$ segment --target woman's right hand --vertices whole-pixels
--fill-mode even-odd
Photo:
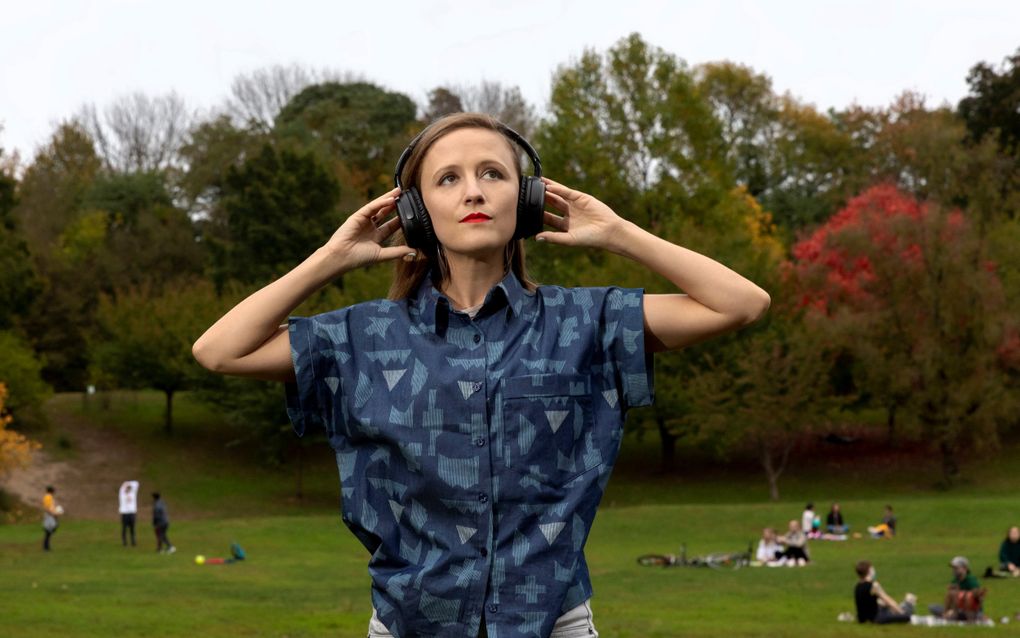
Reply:
[[[403,258],[411,259],[417,254],[415,250],[405,245],[386,247],[384,242],[400,228],[400,221],[396,216],[382,223],[378,223],[395,210],[395,203],[401,189],[397,187],[368,203],[350,216],[339,228],[324,246],[328,254],[335,259],[341,272],[380,262]]]

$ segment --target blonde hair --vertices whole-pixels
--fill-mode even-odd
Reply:
[[[457,113],[442,118],[429,125],[418,138],[401,172],[400,181],[407,189],[412,185],[420,190],[421,171],[426,154],[437,140],[454,131],[467,128],[479,128],[497,132],[505,139],[516,161],[514,166],[519,180],[521,176],[520,154],[516,146],[504,132],[505,126],[490,115],[479,113]],[[434,256],[418,250],[418,257],[411,262],[395,261],[394,276],[388,294],[389,299],[398,300],[410,297],[430,273],[434,284],[438,287],[449,280],[449,268],[441,245]],[[531,278],[526,268],[524,243],[522,239],[513,239],[504,247],[504,272],[513,272],[527,290],[534,291],[538,286]],[[406,241],[401,231],[396,232],[392,245],[406,245]]]

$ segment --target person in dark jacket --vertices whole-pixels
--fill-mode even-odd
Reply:
[[[1015,577],[1020,576],[1020,527],[1014,526],[1009,529],[1006,537],[1000,547],[999,554],[1000,570],[1004,572],[1008,572]]]
[[[849,531],[849,526],[845,524],[839,503],[833,503],[830,510],[826,518],[826,529],[829,534],[845,534]]]
[[[176,548],[172,545],[167,536],[167,532],[169,525],[169,520],[165,502],[163,501],[159,492],[153,492],[153,524],[157,541],[157,552],[171,554],[175,552]]]

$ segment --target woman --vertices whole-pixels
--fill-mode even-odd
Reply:
[[[999,553],[1000,571],[1008,572],[1014,577],[1020,576],[1020,527],[1014,526],[1009,528],[1006,537],[1001,544]]]
[[[765,527],[756,552],[756,562],[764,565],[773,566],[784,564],[782,557],[784,551],[783,547],[778,541],[776,533],[774,529],[770,527]]]
[[[515,143],[526,149],[539,175],[540,160],[523,139],[487,115],[459,114],[438,120],[414,140],[397,164],[397,187],[352,214],[322,248],[287,274],[240,303],[207,331],[193,347],[198,362],[217,372],[287,382],[288,411],[298,433],[310,425],[325,427],[337,455],[342,487],[344,521],[370,552],[373,609],[369,636],[479,636],[569,635],[579,630],[595,636],[588,599],[593,594],[582,549],[619,447],[626,410],[652,401],[650,352],[679,348],[750,323],[766,312],[770,299],[763,290],[717,262],[648,234],[595,198],[544,178],[522,177]],[[642,289],[538,287],[527,278],[522,237],[542,229],[535,238],[552,244],[607,250],[631,258],[688,293],[644,296]],[[317,289],[354,268],[399,258],[390,297],[279,325],[289,313]],[[413,246],[384,244],[401,228],[414,239]]]
[[[845,524],[839,503],[833,503],[826,518],[826,529],[829,534],[840,535],[844,535],[849,531],[849,526]]]
[[[810,561],[807,549],[807,536],[801,528],[800,523],[796,520],[790,520],[788,524],[788,532],[778,539],[785,547],[782,557],[788,566],[804,566]]]

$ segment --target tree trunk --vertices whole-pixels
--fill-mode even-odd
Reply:
[[[760,459],[766,474],[769,488],[769,493],[771,501],[779,501],[779,496],[778,480],[781,471],[776,470],[770,451],[766,445],[762,444],[760,448]]]
[[[670,473],[674,471],[675,467],[675,453],[676,443],[679,437],[668,430],[663,417],[656,417],[656,421],[661,440],[660,471],[664,473]]]
[[[896,403],[890,403],[887,407],[887,444],[892,448],[895,444],[895,433],[897,405]]]
[[[956,458],[954,446],[948,440],[943,440],[940,444],[940,449],[942,456],[942,466],[943,480],[946,487],[951,487],[959,474],[959,467]]]
[[[165,390],[166,398],[165,419],[164,424],[164,433],[168,436],[172,435],[172,402],[174,391],[172,390]]]

